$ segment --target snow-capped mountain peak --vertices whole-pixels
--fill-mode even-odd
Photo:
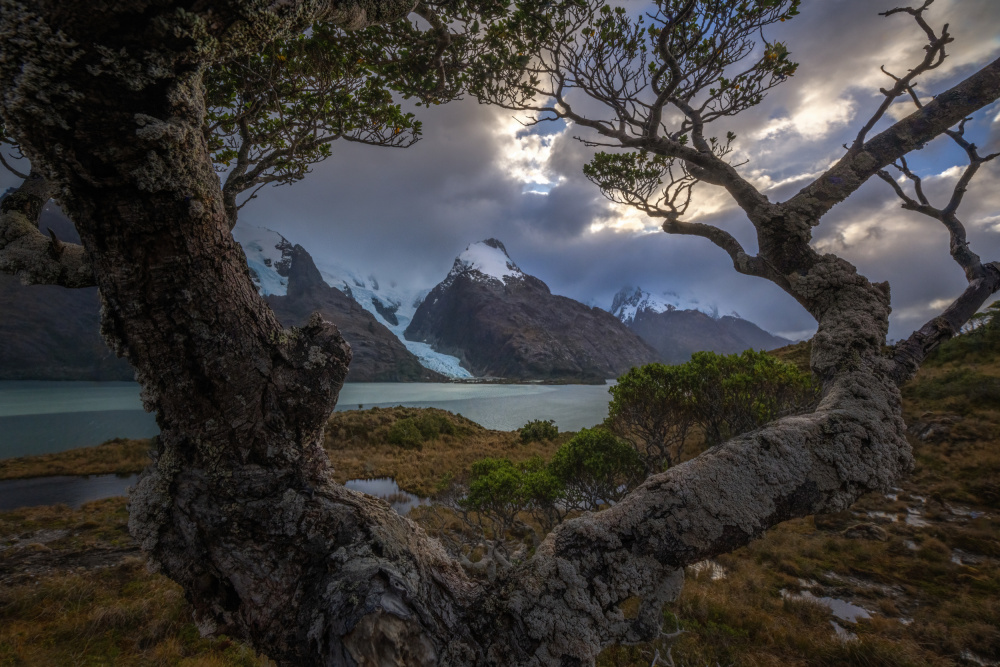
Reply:
[[[388,287],[371,274],[366,277],[362,273],[334,264],[321,263],[317,266],[324,282],[341,291],[371,313],[395,335],[416,356],[424,367],[452,377],[467,378],[471,376],[456,357],[439,353],[431,349],[429,345],[406,340],[402,333],[428,290],[399,289],[394,283]],[[294,245],[280,234],[266,228],[238,224],[233,231],[234,238],[243,248],[255,285],[262,296],[286,296],[288,292],[288,277]]]
[[[452,280],[459,275],[475,272],[480,273],[486,280],[496,280],[506,285],[509,279],[518,280],[523,279],[525,275],[510,258],[504,246],[499,240],[491,238],[480,242],[470,244],[456,259],[452,269],[445,281]]]
[[[700,310],[704,312],[704,307],[694,300],[684,299],[672,292],[665,292],[659,295],[652,294],[638,287],[625,286],[614,297],[610,312],[621,321],[627,324],[633,321],[637,313],[644,310],[656,313],[661,313],[676,310]],[[709,314],[715,317],[714,313]]]

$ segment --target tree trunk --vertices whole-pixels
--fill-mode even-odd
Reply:
[[[471,577],[418,527],[380,502],[334,484],[320,438],[347,371],[351,353],[333,325],[315,318],[303,329],[283,330],[254,289],[242,252],[233,239],[203,131],[202,68],[211,61],[214,35],[254,32],[217,9],[218,28],[206,19],[150,1],[99,18],[74,5],[39,2],[40,10],[3,0],[0,70],[5,91],[2,112],[35,167],[61,188],[60,201],[75,221],[102,295],[102,330],[109,343],[135,367],[145,407],[155,412],[161,429],[156,459],[131,496],[129,527],[153,562],[184,587],[203,632],[223,632],[243,639],[284,665],[586,665],[608,644],[649,640],[660,630],[661,606],[679,593],[683,566],[746,544],[778,521],[846,507],[865,491],[888,489],[910,465],[897,390],[881,352],[887,325],[889,295],[839,260],[824,258],[794,278],[793,288],[819,319],[812,366],[824,383],[824,398],[814,414],[783,419],[653,477],[612,509],[562,524],[540,545],[534,557],[485,580]],[[641,598],[639,617],[628,620],[619,606],[631,598]]]

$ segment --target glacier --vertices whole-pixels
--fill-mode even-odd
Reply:
[[[338,264],[316,262],[323,280],[329,285],[343,292],[372,314],[396,336],[424,367],[452,378],[467,379],[475,377],[463,367],[457,357],[436,352],[426,343],[406,340],[403,333],[428,290],[403,289],[394,284],[382,285],[374,275],[366,275]],[[293,245],[280,234],[266,228],[237,224],[232,235],[243,248],[256,286],[262,295],[287,295],[287,277],[281,274],[288,272]]]

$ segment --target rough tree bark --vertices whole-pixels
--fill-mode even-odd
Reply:
[[[155,564],[184,587],[202,630],[239,636],[283,665],[590,665],[604,645],[650,639],[660,631],[661,607],[680,591],[683,566],[739,547],[784,519],[845,508],[864,492],[888,489],[912,464],[903,430],[895,362],[882,356],[890,304],[887,285],[872,285],[844,260],[810,250],[807,232],[826,208],[858,185],[831,178],[847,168],[861,180],[1000,96],[1000,62],[989,66],[975,94],[942,99],[878,136],[787,205],[772,204],[692,148],[690,163],[717,171],[759,229],[761,252],[757,259],[734,253],[734,263],[746,273],[765,274],[783,284],[820,322],[811,360],[825,391],[816,413],[782,419],[652,478],[612,509],[560,525],[529,560],[486,580],[471,577],[417,526],[377,501],[334,484],[320,438],[346,374],[351,353],[334,325],[315,318],[303,329],[284,330],[254,290],[242,252],[229,233],[230,225],[202,129],[206,109],[200,81],[204,68],[235,50],[323,19],[356,26],[406,15],[414,3],[403,0],[315,0],[202,2],[134,1],[95,8],[56,0],[2,0],[0,71],[3,120],[78,226],[85,250],[75,265],[101,287],[103,336],[135,368],[146,409],[156,413],[161,430],[156,461],[130,497],[130,529]],[[42,282],[74,272],[52,268],[53,252],[37,243],[17,270]],[[619,606],[640,597],[640,615],[628,619]],[[8,221],[13,203],[0,224],[1,238],[25,220]],[[993,266],[982,277],[994,292],[1000,275]]]

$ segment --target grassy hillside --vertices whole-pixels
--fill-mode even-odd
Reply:
[[[1000,347],[974,346],[961,339],[945,347],[904,390],[904,409],[917,463],[912,475],[888,496],[869,494],[847,512],[787,522],[750,546],[688,570],[682,596],[664,612],[666,632],[681,631],[677,638],[648,645],[607,649],[599,663],[602,667],[650,665],[659,651],[659,664],[700,665],[976,665],[1000,661],[1000,401],[995,393],[1000,382]],[[73,511],[62,506],[0,513],[0,665],[266,665],[268,661],[234,641],[198,638],[179,587],[146,569],[126,530],[125,500],[109,498]],[[489,431],[461,417],[437,410],[394,408],[338,413],[332,418],[326,444],[340,478],[393,476],[404,489],[426,496],[463,477],[472,461],[487,455],[520,459],[536,454],[550,456],[561,441],[521,445],[515,434]],[[75,470],[115,448],[131,455],[129,466],[140,467],[148,442],[132,441],[29,460],[0,462],[0,476],[17,476],[42,470]],[[832,598],[865,611],[852,622],[831,613]],[[806,364],[809,349],[799,344],[778,352],[787,359]]]

